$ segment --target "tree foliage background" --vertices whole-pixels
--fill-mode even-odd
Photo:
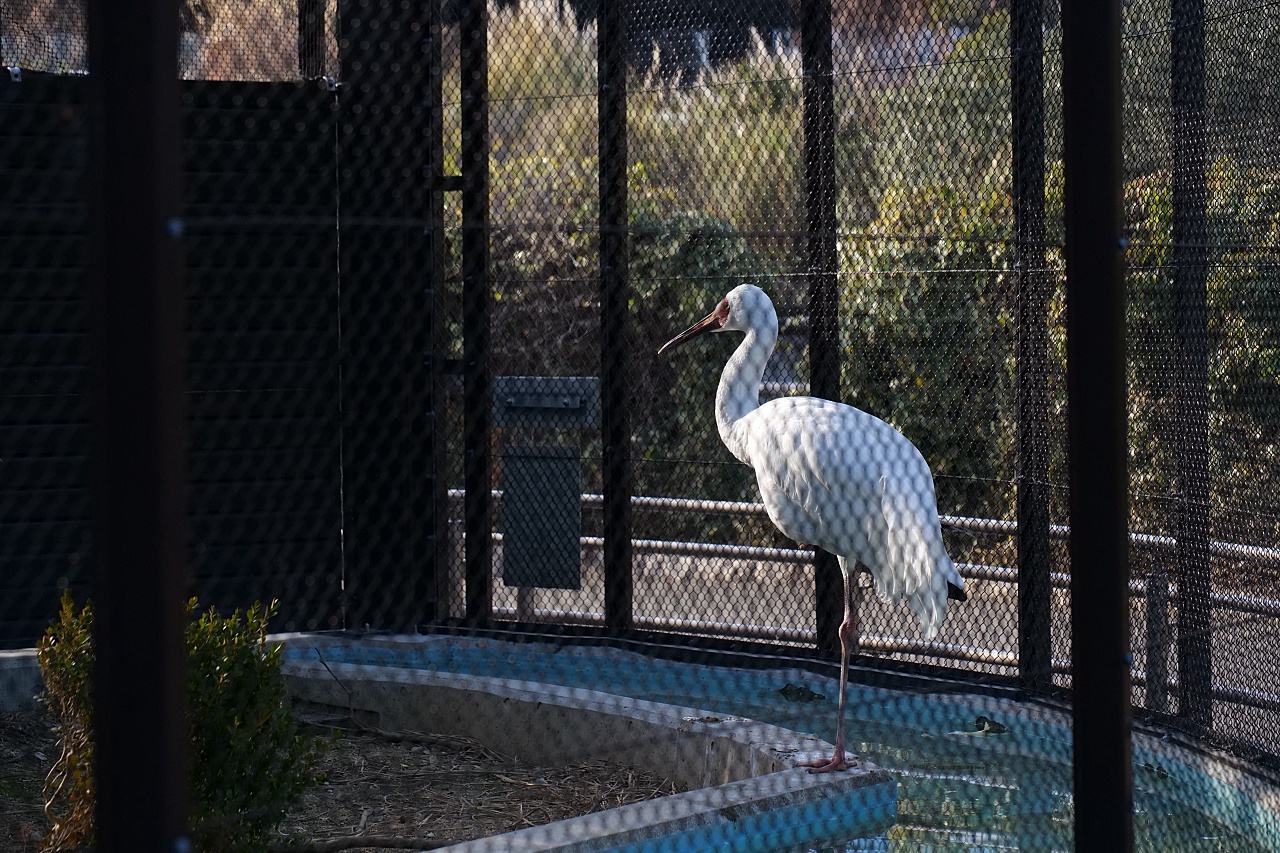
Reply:
[[[1016,384],[1008,12],[985,4],[961,2],[888,6],[858,27],[836,21],[842,396],[894,424],[919,445],[937,473],[942,512],[1012,519],[1014,510]],[[660,49],[631,69],[628,100],[633,424],[638,493],[754,500],[754,482],[718,443],[711,407],[719,366],[733,344],[716,339],[692,356],[655,360],[657,345],[702,315],[735,283],[752,280],[770,290],[784,317],[782,348],[765,380],[801,388],[806,377],[801,78],[798,50],[775,33],[752,31],[749,49],[717,65],[665,74]],[[495,373],[596,374],[599,360],[594,26],[530,5],[493,12],[490,69],[494,158]],[[1213,154],[1209,179],[1212,436],[1215,515],[1223,537],[1270,543],[1280,532],[1275,505],[1277,373],[1276,246],[1279,166],[1229,130],[1245,115],[1280,115],[1276,93],[1251,59],[1260,48],[1280,48],[1280,28],[1262,10],[1244,12],[1256,37],[1245,41],[1208,26],[1207,103]],[[1126,201],[1131,241],[1129,278],[1131,462],[1135,530],[1169,530],[1171,426],[1178,414],[1168,386],[1170,303],[1170,80],[1167,32],[1168,3],[1140,0],[1125,9],[1125,129]],[[1060,32],[1051,13],[1045,33],[1047,264],[1054,290],[1050,298],[1052,481],[1064,485],[1065,348],[1061,208]],[[687,525],[684,532],[733,539],[749,532],[740,524],[711,520]],[[583,472],[591,484],[593,448],[588,441]],[[1054,492],[1055,516],[1065,514],[1065,492]]]

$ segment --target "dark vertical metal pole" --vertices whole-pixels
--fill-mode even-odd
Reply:
[[[325,7],[323,0],[297,0],[298,8],[298,40],[297,45],[300,74],[303,79],[316,79],[324,75],[325,41],[324,13]]]
[[[1132,850],[1132,770],[1127,538],[1125,329],[1121,135],[1120,0],[1063,3],[1063,64],[1070,516],[1075,850],[1095,852]]]
[[[628,630],[632,623],[632,566],[630,505],[632,485],[627,367],[626,319],[629,311],[626,76],[625,47],[625,0],[602,0],[599,13],[598,61],[600,282],[602,321],[602,375],[603,516],[606,626],[616,631]]]
[[[1049,541],[1048,460],[1048,423],[1049,283],[1046,260],[1043,41],[1043,5],[1041,0],[1014,0],[1010,7],[1012,134],[1012,171],[1015,262],[1017,286],[1017,483],[1019,646],[1020,679],[1025,690],[1044,690],[1052,685],[1051,610],[1051,558]]]
[[[840,382],[836,232],[835,122],[831,6],[830,0],[815,0],[803,4],[801,27],[803,75],[804,166],[807,239],[810,387],[812,395],[837,401],[840,396]],[[835,556],[819,549],[815,564],[817,642],[822,651],[839,650],[837,630],[843,618],[843,580]]]
[[[429,550],[431,471],[430,381],[426,362],[429,332],[430,245],[428,231],[430,188],[425,135],[428,128],[429,13],[426,4],[369,4],[353,0],[338,4],[343,36],[339,175],[343,434],[343,540],[347,612],[351,625],[410,631],[430,616],[432,554]]]
[[[404,503],[400,511],[400,532],[406,553],[405,569],[414,577],[404,583],[407,602],[399,623],[412,628],[435,617],[436,575],[444,566],[437,564],[434,534],[437,529],[436,477],[434,384],[428,361],[432,346],[435,275],[440,268],[433,266],[437,236],[430,227],[436,197],[429,141],[423,138],[430,128],[432,52],[436,49],[431,30],[434,3],[409,6],[400,22],[403,28],[397,81],[406,105],[395,137],[401,144],[401,168],[408,177],[403,203],[409,219],[417,224],[405,238],[402,258],[410,269],[405,271],[399,285],[405,312],[401,320],[401,457]]]
[[[485,623],[492,617],[492,453],[491,377],[489,368],[491,296],[489,276],[489,157],[487,39],[488,13],[486,0],[464,0],[460,12],[462,235],[463,317],[465,598],[467,619]]]
[[[448,596],[449,562],[452,556],[449,539],[449,510],[445,437],[442,433],[442,414],[447,392],[447,378],[440,368],[436,355],[444,345],[444,312],[439,294],[443,291],[446,268],[444,209],[443,32],[442,3],[429,2],[428,90],[429,106],[427,141],[428,160],[432,184],[429,202],[429,249],[431,329],[426,356],[430,364],[431,397],[430,430],[432,441],[428,459],[432,474],[432,544],[435,587],[432,602],[439,602]],[[440,615],[433,605],[432,619]]]
[[[1195,729],[1208,729],[1212,722],[1212,640],[1209,541],[1208,348],[1207,271],[1205,81],[1204,52],[1204,0],[1173,0],[1171,41],[1172,147],[1173,160],[1172,211],[1174,326],[1178,363],[1176,383],[1179,417],[1176,427],[1177,467],[1180,503],[1177,527],[1177,579],[1179,715]]]
[[[172,853],[185,835],[187,772],[186,682],[184,640],[187,544],[184,291],[179,262],[179,147],[176,6],[163,0],[91,0],[89,7],[90,62],[93,111],[91,154],[89,282],[92,308],[93,374],[92,456],[96,622],[94,688],[96,849],[102,853]]]

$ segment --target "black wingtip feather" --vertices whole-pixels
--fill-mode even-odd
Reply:
[[[967,600],[967,595],[963,588],[949,582],[948,583],[948,598],[962,602]]]

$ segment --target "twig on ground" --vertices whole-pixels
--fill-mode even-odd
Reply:
[[[320,841],[272,844],[270,853],[330,853],[364,847],[417,850],[432,850],[452,845],[457,841],[440,841],[432,839],[398,836],[354,835]]]
[[[364,733],[376,736],[391,742],[408,742],[431,746],[448,746],[458,748],[472,749],[502,760],[510,762],[511,758],[488,748],[468,738],[453,735],[431,734],[409,731],[389,731],[362,723],[352,714],[344,719],[351,725],[338,725],[303,719],[304,725],[336,731],[348,731],[353,727]]]

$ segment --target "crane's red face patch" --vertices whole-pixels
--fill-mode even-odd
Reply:
[[[729,317],[730,309],[729,303],[727,299],[722,299],[712,315],[716,320],[717,329],[723,327],[727,322]]]

